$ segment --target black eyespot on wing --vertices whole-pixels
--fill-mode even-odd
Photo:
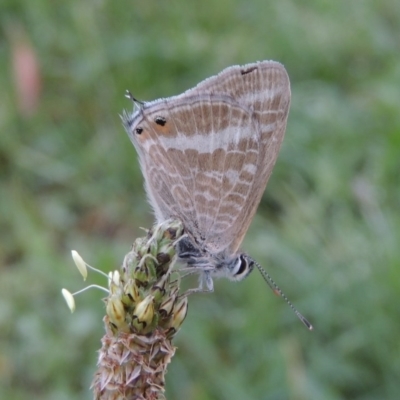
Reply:
[[[254,71],[258,69],[258,67],[256,66],[243,70],[241,70],[241,74],[244,75],[245,75]]]
[[[166,118],[161,116],[157,116],[155,119],[156,124],[163,126],[166,124]]]
[[[143,131],[143,128],[139,127],[135,129],[136,134],[140,135]]]

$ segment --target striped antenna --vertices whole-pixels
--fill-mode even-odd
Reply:
[[[261,265],[254,261],[254,263],[260,272],[262,276],[268,285],[273,291],[276,294],[282,297],[296,315],[300,320],[310,331],[313,330],[313,326],[311,324],[293,305],[271,277],[261,266]]]

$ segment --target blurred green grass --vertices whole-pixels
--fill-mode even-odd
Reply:
[[[127,88],[143,101],[177,94],[227,66],[266,59],[278,60],[286,66],[292,81],[292,106],[284,145],[256,217],[243,247],[264,265],[292,301],[314,323],[315,331],[309,334],[282,300],[274,297],[256,272],[243,283],[217,282],[215,294],[192,297],[188,317],[175,343],[179,348],[167,376],[168,399],[296,399],[398,399],[400,370],[400,268],[400,177],[400,3],[396,0],[279,2],[226,0],[196,3],[179,0],[118,2],[73,0],[59,4],[44,0],[29,2],[4,0],[0,6],[0,129],[0,398],[58,400],[73,398],[91,399],[90,384],[103,331],[101,294],[93,292],[79,297],[77,313],[70,315],[59,292],[62,287],[77,289],[83,286],[70,257],[70,249],[77,249],[88,262],[107,271],[118,266],[134,238],[141,235],[140,226],[150,227],[153,219],[146,201],[136,156],[117,115],[131,104],[123,96]],[[18,89],[17,71],[21,54],[30,54],[37,60],[39,71],[32,88],[28,83]],[[92,276],[90,282],[105,283]]]

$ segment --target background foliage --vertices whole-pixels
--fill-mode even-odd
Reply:
[[[308,332],[281,299],[274,297],[256,271],[243,283],[217,282],[215,294],[192,297],[188,317],[175,343],[179,348],[167,376],[168,399],[274,399],[398,399],[400,366],[400,252],[400,167],[400,2],[396,0],[327,1],[203,0],[90,1],[72,0],[67,2],[3,0],[0,6],[0,130],[0,399],[91,399],[90,385],[103,332],[101,294],[94,291],[79,297],[77,312],[71,316],[60,295],[60,288],[79,289],[83,286],[70,257],[70,249],[77,249],[88,262],[106,271],[118,267],[134,238],[142,234],[140,226],[150,227],[152,220],[134,150],[122,128],[118,114],[132,105],[124,97],[125,88],[144,100],[177,94],[229,65],[268,59],[282,61],[291,76],[293,98],[286,138],[273,175],[243,247],[265,266],[296,306],[314,323],[315,332]],[[105,283],[99,278],[90,276],[90,282]]]

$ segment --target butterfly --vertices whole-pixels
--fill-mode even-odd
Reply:
[[[159,223],[171,218],[182,220],[186,235],[177,245],[178,255],[191,271],[200,273],[200,286],[195,291],[213,291],[213,277],[224,277],[238,281],[244,279],[256,266],[273,290],[283,296],[307,327],[312,327],[291,304],[272,279],[253,258],[239,249],[259,204],[276,161],[284,137],[289,110],[291,94],[289,77],[282,64],[272,61],[263,61],[241,66],[232,66],[205,80],[182,94],[149,102],[140,102],[130,95],[135,105],[134,113],[124,113],[122,117],[124,126],[138,154],[148,199]]]

